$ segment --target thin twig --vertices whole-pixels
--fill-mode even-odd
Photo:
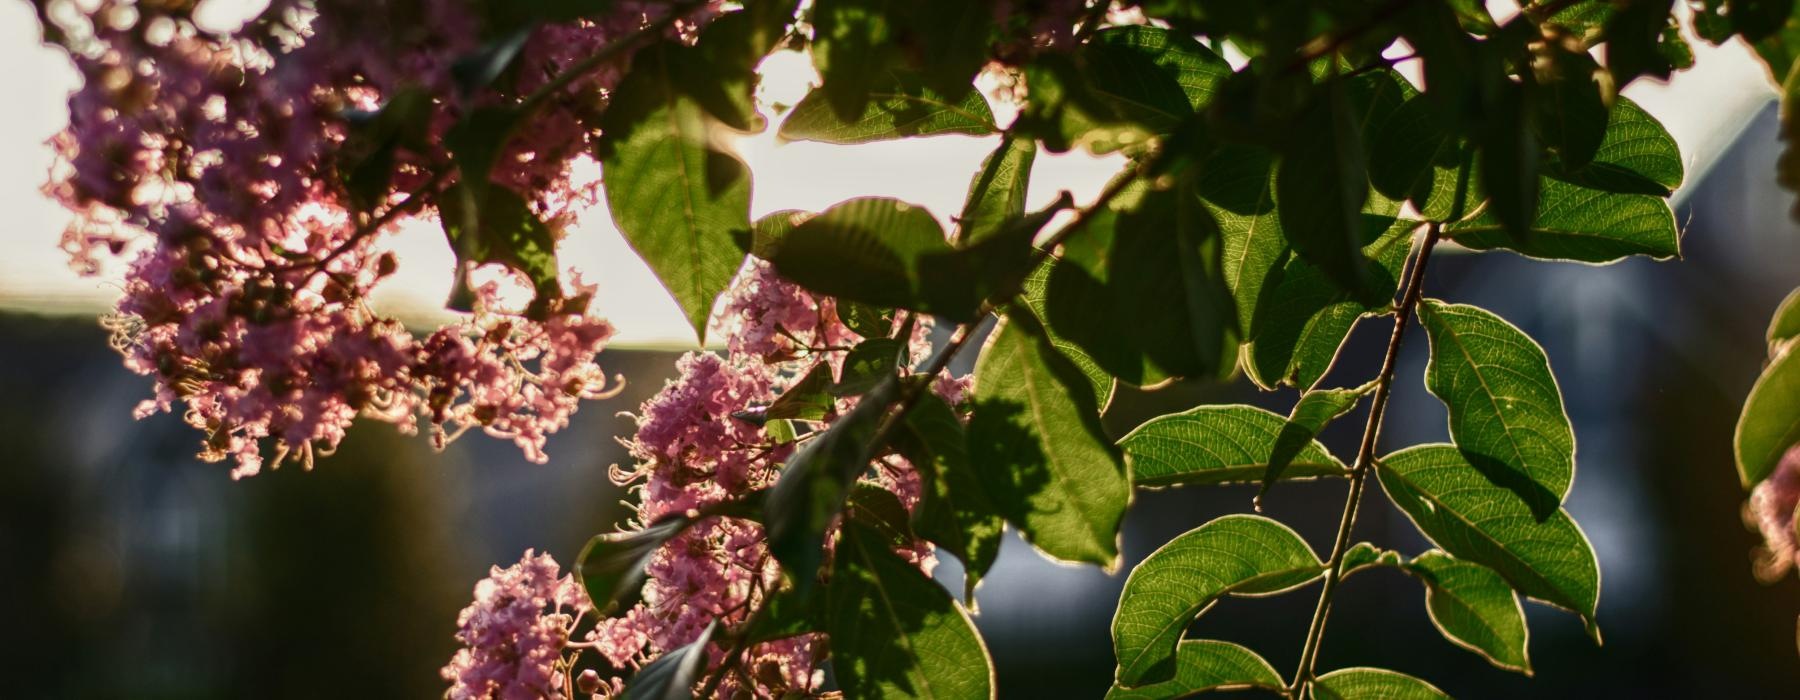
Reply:
[[[1325,580],[1289,695],[1293,698],[1301,698],[1312,680],[1313,668],[1334,593],[1343,577],[1343,568],[1367,475],[1372,463],[1402,343],[1411,313],[1421,296],[1424,273],[1432,251],[1439,239],[1441,227],[1440,222],[1431,222],[1401,292],[1401,302],[1396,311],[1393,331],[1385,353],[1368,419],[1350,479],[1349,491],[1326,572]]]
[[[277,273],[311,268],[306,280],[326,269],[329,264],[356,247],[361,241],[373,234],[402,214],[414,211],[424,204],[428,195],[434,195],[445,177],[445,171],[439,169],[428,182],[407,194],[401,201],[390,206],[380,214],[359,226],[344,242],[335,247],[322,258],[300,261],[291,264],[270,267],[268,271]]]

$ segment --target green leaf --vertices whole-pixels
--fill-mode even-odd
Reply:
[[[1106,438],[1090,386],[1078,369],[1051,346],[1044,328],[1027,307],[1013,307],[982,351],[976,364],[973,411],[968,428],[971,461],[979,466],[988,495],[1003,515],[1035,546],[1057,559],[1092,563],[1110,568],[1117,565],[1119,529],[1131,492],[1122,457]]]
[[[1105,696],[1106,700],[1158,700],[1183,697],[1211,691],[1256,688],[1279,692],[1286,688],[1278,672],[1256,653],[1242,646],[1228,642],[1209,640],[1185,640],[1180,643],[1176,657],[1176,674],[1173,680],[1130,688],[1116,683]]]
[[[1153,189],[1141,182],[1128,186],[1109,206],[1099,209],[1077,241],[1064,246],[1062,261],[1052,269],[1044,304],[1058,336],[1078,345],[1107,373],[1132,384],[1148,385],[1169,376],[1210,377],[1227,376],[1237,361],[1238,318],[1222,268],[1223,238],[1197,194],[1197,182],[1189,171],[1176,176],[1168,189]]]
[[[896,199],[871,197],[846,200],[803,222],[783,236],[768,258],[783,276],[820,293],[884,307],[904,307],[916,304],[919,260],[926,254],[951,250],[938,223],[926,209]]]
[[[770,550],[792,577],[798,590],[806,594],[815,582],[822,558],[826,531],[843,509],[853,483],[866,471],[877,447],[872,444],[878,425],[898,398],[898,380],[879,384],[821,434],[809,440],[788,459],[775,486],[769,492],[763,518]]]
[[[911,546],[917,539],[912,530],[908,510],[895,493],[875,484],[865,481],[859,481],[853,485],[845,510],[845,517],[866,527],[868,531],[881,537],[889,548],[903,548]]]
[[[858,522],[847,523],[835,557],[831,585],[826,591],[826,618],[837,682],[848,698],[959,698],[984,699],[994,696],[991,657],[965,611],[944,590],[914,566],[892,552],[885,537]]]
[[[1227,62],[1190,38],[1157,28],[1138,26],[1103,30],[1072,54],[1042,54],[1025,69],[1033,96],[1014,128],[1043,140],[1046,148],[1059,153],[1081,146],[1100,154],[1139,143],[1151,135],[1170,132],[1210,100],[1219,83],[1232,72]]]
[[[1372,178],[1373,155],[1369,151],[1388,123],[1417,91],[1410,82],[1392,69],[1371,71],[1343,79],[1344,89],[1360,141],[1364,149],[1365,174]],[[1388,197],[1381,190],[1372,188],[1372,179],[1364,187],[1369,192],[1361,213],[1389,217],[1400,215],[1404,197]],[[1417,134],[1418,138],[1429,134]]]
[[[1773,315],[1767,334],[1768,342],[1773,346],[1800,336],[1800,288],[1796,288],[1782,301]]]
[[[966,87],[989,60],[996,16],[991,8],[982,3],[971,3],[964,0],[924,0],[898,5],[898,16],[908,19],[912,42],[908,48],[917,47],[909,56],[910,63],[924,74],[929,82],[943,89]]]
[[[485,202],[486,193],[494,187],[489,178],[495,162],[526,114],[510,105],[475,108],[459,119],[443,137],[444,146],[450,149],[459,172],[459,182],[463,188],[474,196],[476,205]],[[479,209],[472,209],[465,213],[470,216],[480,216]]]
[[[1332,283],[1317,268],[1303,260],[1291,258],[1269,298],[1278,302],[1265,305],[1255,323],[1256,337],[1250,342],[1244,364],[1247,373],[1260,387],[1269,388],[1284,384],[1304,388],[1313,387],[1330,369],[1344,340],[1362,315],[1384,310],[1391,302],[1368,306]],[[1364,247],[1363,254],[1379,263],[1373,271],[1389,300],[1398,285],[1418,222],[1365,217],[1365,225],[1386,227],[1373,242]]]
[[[701,679],[701,673],[707,666],[707,647],[718,625],[717,620],[707,625],[695,641],[665,653],[639,670],[633,677],[620,700],[678,700],[691,697],[695,686]]]
[[[1050,281],[1054,269],[1061,264],[1052,258],[1033,269],[1024,282],[1021,299],[1039,319],[1046,320],[1046,327],[1052,346],[1071,361],[1089,382],[1102,412],[1109,403],[1114,391],[1114,378],[1103,369],[1078,345],[1061,337],[1054,326],[1048,322],[1046,303]]]
[[[1008,222],[1024,215],[1030,173],[1037,152],[1035,141],[1007,133],[1002,135],[1000,144],[984,161],[981,169],[972,181],[958,223],[956,238],[959,244],[977,242],[1001,231]]]
[[[1684,169],[1677,143],[1658,120],[1626,97],[1620,96],[1609,113],[1605,136],[1591,162],[1584,167],[1570,170],[1562,162],[1551,162],[1546,169],[1550,176],[1587,188],[1623,194],[1643,194],[1667,197],[1684,181]]]
[[[875,337],[859,343],[846,354],[837,384],[831,390],[836,396],[847,396],[858,395],[869,390],[888,377],[894,376],[904,348],[900,340],[884,337]]]
[[[1482,656],[1499,668],[1531,674],[1527,651],[1528,633],[1523,611],[1512,589],[1499,574],[1482,565],[1458,559],[1439,551],[1430,551],[1416,557],[1404,569],[1426,585],[1426,604],[1430,618],[1447,639]]]
[[[798,210],[781,210],[766,215],[755,221],[746,238],[741,231],[737,238],[740,249],[749,254],[766,260],[771,258],[787,235],[795,228],[814,216],[814,213]]]
[[[346,134],[337,154],[337,169],[353,207],[360,212],[372,211],[388,193],[397,149],[424,150],[421,134],[426,132],[432,109],[431,96],[422,89],[408,88],[396,91],[376,112],[346,111]]]
[[[1237,317],[1252,339],[1257,331],[1255,324],[1261,305],[1278,284],[1284,264],[1289,256],[1288,245],[1274,201],[1275,173],[1273,157],[1264,149],[1245,145],[1225,145],[1203,165],[1199,185],[1200,193],[1220,231],[1222,243],[1222,269],[1224,280],[1236,302]]]
[[[1359,542],[1351,547],[1345,554],[1342,565],[1342,576],[1347,577],[1363,569],[1377,567],[1402,568],[1405,563],[1400,554],[1395,551],[1382,549],[1368,542]]]
[[[1607,131],[1609,109],[1599,81],[1599,66],[1588,53],[1565,50],[1559,43],[1547,42],[1538,62],[1551,64],[1547,81],[1525,83],[1532,92],[1533,124],[1538,138],[1566,167],[1579,168],[1591,163]]]
[[[455,284],[447,307],[465,312],[472,308],[474,293],[467,285],[467,271],[473,265],[492,263],[503,264],[527,276],[532,281],[535,297],[526,315],[538,317],[561,310],[563,296],[559,282],[555,246],[559,233],[539,218],[519,195],[504,187],[486,187],[480,206],[472,188],[459,184],[446,191],[438,200],[442,225],[459,264]]]
[[[822,420],[834,410],[836,403],[830,390],[833,382],[829,363],[819,362],[797,381],[782,392],[763,414],[765,419],[796,419],[814,421]]]
[[[1477,141],[1480,153],[1477,171],[1488,200],[1486,215],[1502,232],[1518,240],[1529,240],[1534,212],[1556,212],[1557,208],[1540,203],[1539,158],[1541,148],[1531,127],[1522,86],[1504,79],[1489,77],[1493,94],[1487,101]]]
[[[1496,484],[1484,468],[1467,460],[1462,451],[1451,445],[1422,445],[1396,452],[1377,461],[1379,478],[1386,494],[1438,546],[1455,557],[1490,567],[1508,580],[1519,593],[1572,611],[1585,618],[1591,638],[1600,639],[1594,619],[1599,593],[1599,568],[1591,546],[1573,520],[1561,509],[1542,519],[1509,490]]]
[[[892,0],[820,0],[812,6],[810,20],[814,27],[814,36],[810,51],[815,66],[823,79],[822,88],[831,107],[845,120],[852,120],[864,111],[871,90],[886,77],[888,70],[899,61],[896,55],[898,30],[891,16],[897,3]]]
[[[934,394],[925,393],[908,415],[898,448],[920,472],[925,484],[913,517],[913,528],[922,536],[954,555],[964,564],[965,597],[971,610],[975,608],[974,588],[996,560],[1002,539],[1003,519],[989,497],[974,464],[970,459],[966,430],[952,408]]]
[[[753,0],[741,11],[723,13],[708,21],[688,54],[692,57],[674,64],[674,86],[700,105],[723,125],[741,132],[760,131],[764,124],[755,107],[756,68],[784,37],[795,12],[795,0]]]
[[[792,443],[797,439],[793,419],[767,419],[764,425],[764,431],[770,442],[775,445],[784,445]]]
[[[1410,200],[1423,218],[1429,221],[1449,221],[1458,216],[1455,199],[1463,151],[1459,142],[1441,124],[1431,98],[1416,91],[1385,117],[1372,124],[1369,172],[1371,183],[1377,192],[1389,198]],[[1464,198],[1470,203],[1480,198],[1468,192]]]
[[[1459,245],[1479,250],[1505,248],[1529,257],[1595,263],[1611,262],[1631,255],[1646,255],[1659,260],[1679,256],[1679,235],[1672,211],[1665,200],[1655,195],[1617,194],[1581,187],[1551,178],[1542,179],[1538,213],[1529,223],[1526,235],[1511,237],[1489,208],[1468,221],[1447,226],[1444,233]]]
[[[1271,594],[1302,585],[1318,577],[1324,567],[1303,539],[1285,525],[1260,516],[1228,514],[1171,540],[1133,569],[1124,586],[1113,625],[1114,649],[1119,663],[1116,682],[1128,688],[1177,677],[1177,647],[1182,633],[1196,617],[1225,594],[1250,595]]]
[[[1575,438],[1559,390],[1543,350],[1530,337],[1501,318],[1477,307],[1424,299],[1419,306],[1419,318],[1428,333],[1431,350],[1425,385],[1448,407],[1451,439],[1495,484],[1513,491],[1542,517],[1555,511],[1569,490],[1575,471]]]
[[[1314,439],[1325,426],[1352,410],[1369,391],[1377,385],[1371,382],[1361,387],[1346,389],[1315,389],[1306,391],[1292,409],[1278,436],[1274,452],[1256,498],[1260,501],[1302,450],[1302,445],[1318,445]]]
[[[1388,670],[1372,668],[1349,668],[1331,672],[1318,677],[1312,684],[1313,695],[1320,700],[1449,700],[1449,696],[1430,684],[1411,676]]]
[[[795,587],[787,586],[765,597],[760,618],[755,622],[750,635],[753,643],[758,643],[791,637],[819,630],[824,627],[823,598],[803,596]]]
[[[619,230],[678,302],[703,343],[711,307],[736,274],[745,256],[733,240],[749,232],[750,172],[740,159],[714,145],[714,121],[697,102],[683,93],[673,81],[673,65],[685,59],[678,44],[661,43],[636,52],[632,68],[613,95],[602,120],[603,139],[600,146],[607,203]]]
[[[1738,421],[1734,439],[1736,460],[1740,479],[1746,489],[1758,484],[1772,473],[1787,450],[1800,441],[1800,352],[1789,350],[1773,361],[1762,373],[1748,395]]]
[[[835,311],[840,320],[852,331],[865,338],[885,337],[894,331],[894,312],[890,309],[883,309],[855,302],[843,300],[836,300]]]
[[[691,519],[677,515],[635,531],[600,534],[591,538],[578,555],[575,575],[596,610],[603,615],[628,605],[637,598],[644,579],[644,570],[650,559],[661,546],[693,523]]]
[[[972,320],[982,297],[984,278],[974,266],[982,261],[972,249],[959,251],[950,247],[939,224],[927,210],[895,199],[870,197],[847,200],[802,223],[781,239],[769,259],[783,276],[815,292],[880,307],[908,308],[962,321]],[[1016,238],[1018,252],[1029,256],[1029,238]],[[1001,245],[1012,241],[998,241],[988,245]]]
[[[1347,467],[1310,436],[1287,432],[1288,421],[1278,414],[1248,405],[1209,405],[1155,418],[1145,423],[1120,440],[1134,485],[1141,487],[1160,487],[1255,482],[1272,473],[1270,465],[1280,460],[1287,461],[1282,475],[1290,479],[1346,475]]]
[[[1322,89],[1323,94],[1302,112],[1293,134],[1286,140],[1276,178],[1276,199],[1286,237],[1296,253],[1319,269],[1334,283],[1368,301],[1374,294],[1367,262],[1361,251],[1365,243],[1362,211],[1370,189],[1366,162],[1358,122],[1342,81],[1333,80]]]
[[[929,87],[918,76],[896,72],[872,87],[860,112],[848,118],[840,118],[824,89],[815,89],[797,104],[780,127],[781,138],[840,144],[852,144],[919,136],[950,134],[985,135],[997,131],[991,111],[981,93],[966,84],[958,94],[943,94]]]
[[[1171,77],[1185,96],[1191,109],[1197,113],[1208,104],[1221,83],[1232,71],[1228,62],[1192,38],[1170,30],[1146,25],[1129,25],[1104,29],[1096,33],[1082,51],[1099,63],[1117,56],[1130,56],[1119,69],[1134,65],[1136,60],[1147,59],[1160,72]],[[1115,86],[1114,94],[1125,96],[1133,94],[1123,86]]]

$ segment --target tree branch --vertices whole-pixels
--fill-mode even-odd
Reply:
[[[1372,463],[1401,347],[1411,314],[1421,295],[1423,278],[1432,250],[1439,240],[1441,229],[1440,222],[1431,222],[1401,292],[1401,302],[1396,310],[1394,326],[1379,375],[1366,426],[1351,474],[1348,495],[1326,571],[1326,577],[1289,694],[1291,698],[1302,698],[1313,678],[1313,668],[1334,594],[1343,577],[1343,568],[1367,475]]]

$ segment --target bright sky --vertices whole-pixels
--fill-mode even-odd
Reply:
[[[38,43],[36,21],[26,0],[0,0],[0,84],[0,93],[11,96],[0,117],[0,206],[8,221],[0,230],[0,307],[55,313],[96,314],[116,300],[117,282],[75,276],[56,244],[70,216],[39,192],[53,155],[44,142],[66,124],[65,98],[77,85],[77,76],[65,56]],[[752,216],[792,208],[817,211],[851,196],[890,196],[923,205],[944,221],[959,208],[970,178],[998,139],[949,136],[851,146],[777,142],[773,128],[741,141],[738,148],[755,175]],[[1641,79],[1624,92],[1664,122],[1681,146],[1692,184],[1733,139],[1746,121],[1774,95],[1759,65],[1747,48],[1735,43],[1716,48],[1694,40],[1699,66],[1664,85]],[[592,311],[615,322],[619,345],[692,345],[693,335],[670,298],[620,237],[603,205],[568,234],[559,251],[563,264],[584,270],[586,280],[601,285]],[[403,261],[398,275],[380,288],[375,303],[385,311],[424,321],[442,312],[454,258],[434,222],[414,222],[391,240]],[[1078,203],[1090,200],[1121,165],[1119,158],[1040,154],[1032,173],[1030,207],[1046,205],[1063,189],[1074,194]],[[764,70],[766,94],[772,101],[794,103],[814,78],[804,55],[789,52],[772,57]]]

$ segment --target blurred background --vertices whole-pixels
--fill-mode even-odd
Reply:
[[[129,418],[150,385],[122,368],[95,319],[115,294],[105,279],[75,278],[54,246],[67,216],[37,193],[50,157],[42,142],[63,125],[62,101],[76,80],[65,59],[37,45],[35,20],[22,0],[0,0],[0,91],[10,96],[0,127],[0,208],[8,212],[0,261],[0,627],[0,698],[429,697],[443,693],[437,671],[453,651],[454,618],[487,568],[536,547],[568,563],[591,534],[614,527],[625,511],[605,468],[627,458],[614,439],[630,432],[628,412],[661,387],[691,336],[665,296],[597,211],[565,244],[602,284],[598,311],[621,326],[620,342],[601,357],[605,367],[630,379],[619,397],[587,405],[549,445],[549,465],[526,464],[512,445],[471,434],[440,455],[383,425],[361,427],[310,474],[291,467],[234,484],[221,466],[196,462],[197,436],[175,416]],[[1604,268],[1531,262],[1507,254],[1434,257],[1427,294],[1489,307],[1542,341],[1560,380],[1579,441],[1579,476],[1567,507],[1595,543],[1605,576],[1599,617],[1607,644],[1594,647],[1573,616],[1528,603],[1534,680],[1501,671],[1443,640],[1426,617],[1420,586],[1393,571],[1356,576],[1339,595],[1319,668],[1380,664],[1427,678],[1457,697],[1791,697],[1800,685],[1796,638],[1800,580],[1761,586],[1750,574],[1756,536],[1744,527],[1729,440],[1740,403],[1764,361],[1763,327],[1776,302],[1800,280],[1800,229],[1786,217],[1791,198],[1774,184],[1778,121],[1765,78],[1738,46],[1701,54],[1701,72],[1627,91],[1670,125],[1690,165],[1676,212],[1686,232],[1681,263],[1628,262]],[[1113,674],[1108,628],[1123,576],[1052,564],[1014,538],[980,590],[980,625],[996,658],[1003,697],[1100,697]],[[887,194],[949,212],[992,141],[957,137],[849,149],[779,143],[765,134],[739,146],[758,174],[755,209],[818,208],[853,194]],[[1315,597],[1309,594],[1220,603],[1189,634],[1246,643],[1286,673],[1296,662]],[[1253,487],[1141,493],[1125,525],[1128,566],[1174,535],[1224,513],[1248,511]],[[449,252],[428,223],[398,236],[404,273],[387,308],[429,324],[448,277]],[[1448,438],[1442,406],[1423,389],[1425,345],[1417,334],[1404,354],[1382,448]],[[1120,394],[1106,418],[1116,435],[1151,416],[1205,402],[1252,402],[1285,412],[1293,392],[1259,395],[1243,383],[1178,387]],[[1326,549],[1342,506],[1343,483],[1286,484],[1268,497],[1266,510]],[[1065,188],[1090,199],[1118,162],[1078,156],[1040,159],[1033,177],[1034,206]],[[1367,322],[1353,335],[1328,384],[1360,385],[1376,367],[1389,325]],[[1415,554],[1429,545],[1380,498],[1367,501],[1357,534]],[[805,90],[804,58],[770,69],[771,101],[791,100]],[[1323,438],[1339,455],[1353,452],[1362,417],[1342,418]],[[961,575],[947,555],[940,576]]]

